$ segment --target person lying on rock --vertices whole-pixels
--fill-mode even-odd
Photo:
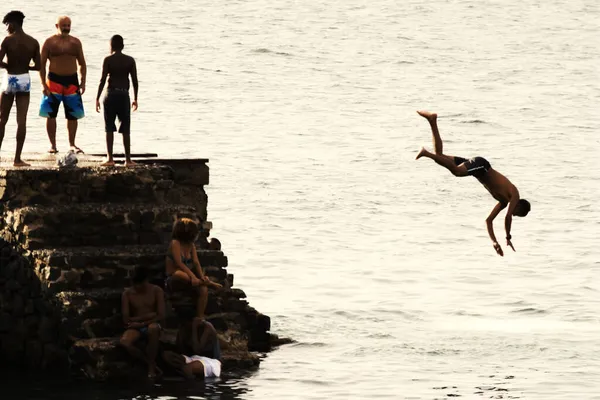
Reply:
[[[221,372],[221,357],[219,341],[216,330],[210,322],[196,317],[192,320],[191,329],[182,326],[179,332],[177,339],[177,345],[182,354],[170,351],[163,352],[163,358],[167,364],[173,367],[186,378],[191,379],[198,377],[219,377]],[[192,354],[188,356],[183,354]]]
[[[208,285],[217,288],[223,287],[220,284],[213,282],[205,276],[199,261],[196,248],[194,244],[199,234],[199,229],[197,224],[192,220],[188,218],[181,218],[176,221],[173,227],[172,238],[166,256],[166,276],[165,287],[170,290],[174,290],[191,286],[196,290],[197,296],[197,306],[196,313],[197,317],[203,319],[208,300]]]
[[[156,365],[156,360],[161,330],[160,322],[164,319],[165,309],[164,292],[160,287],[149,283],[149,272],[147,268],[140,266],[135,269],[132,278],[132,286],[124,291],[122,297],[122,316],[126,329],[119,342],[134,358],[144,361],[148,366],[148,377],[153,378],[162,373]],[[147,339],[146,354],[134,344],[141,338]]]

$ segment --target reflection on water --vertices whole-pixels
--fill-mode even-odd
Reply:
[[[159,382],[154,383],[142,380],[118,383],[92,383],[80,381],[75,381],[68,383],[60,379],[52,379],[41,376],[33,376],[23,377],[13,373],[5,375],[0,379],[2,399],[57,400],[125,400],[135,399],[144,400],[158,399],[162,400],[191,399],[232,400],[245,398],[245,394],[249,392],[247,381],[254,374],[251,372],[226,373],[219,379],[213,379],[188,381],[178,377],[166,377]]]

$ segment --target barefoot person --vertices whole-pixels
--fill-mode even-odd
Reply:
[[[79,154],[84,152],[76,146],[75,140],[78,124],[78,119],[84,118],[84,110],[81,96],[85,91],[87,69],[82,47],[80,40],[70,35],[71,21],[69,17],[61,16],[56,22],[57,33],[46,40],[41,49],[41,62],[40,75],[43,87],[43,95],[39,115],[47,119],[46,127],[51,146],[49,153],[57,153],[56,138],[56,119],[61,101],[63,105],[67,121],[70,149]],[[79,82],[77,71],[78,64],[82,82]],[[46,77],[46,64],[49,59],[49,66],[48,73]]]
[[[144,267],[136,267],[132,279],[132,287],[125,290],[122,296],[122,315],[126,330],[120,340],[121,345],[134,357],[148,364],[148,378],[154,378],[160,371],[156,366],[156,358],[161,330],[160,322],[164,319],[165,311],[164,293],[161,288],[148,282],[148,270]],[[142,352],[134,343],[143,336],[147,337],[147,344],[146,353]]]
[[[431,127],[435,152],[431,153],[423,147],[415,158],[427,157],[449,170],[452,174],[459,177],[466,176],[475,176],[498,202],[486,220],[488,232],[495,250],[502,257],[503,251],[495,236],[493,228],[493,220],[502,210],[508,206],[507,214],[505,218],[506,244],[515,250],[511,240],[511,224],[513,215],[524,217],[530,212],[530,203],[524,199],[520,199],[518,190],[506,177],[495,170],[486,159],[479,157],[468,159],[443,154],[443,146],[437,125],[437,114],[418,110],[418,114],[427,119]]]
[[[199,261],[196,248],[194,243],[198,236],[199,231],[198,226],[194,221],[188,218],[181,218],[176,221],[173,228],[172,239],[167,252],[166,261],[166,287],[175,290],[191,286],[195,288],[197,296],[197,317],[203,320],[208,298],[208,286],[219,288],[223,287],[220,284],[213,282],[205,276]],[[195,268],[196,273],[191,269]]]
[[[26,122],[30,99],[30,82],[29,70],[40,70],[40,50],[38,41],[24,32],[22,27],[25,16],[21,11],[12,11],[4,16],[3,22],[7,27],[8,35],[2,42],[0,46],[0,68],[7,69],[0,84],[0,149],[5,133],[5,129],[13,103],[16,99],[17,121],[16,150],[13,166],[18,167],[30,166],[21,159],[21,155],[26,135]],[[34,63],[34,67],[30,67],[31,59]],[[7,55],[7,63],[2,62]]]
[[[104,59],[101,78],[96,99],[96,111],[100,113],[100,98],[108,76],[108,83],[107,94],[103,102],[107,149],[107,159],[102,166],[114,166],[113,151],[114,132],[116,131],[115,118],[119,117],[120,125],[118,132],[122,134],[126,159],[125,166],[132,166],[137,164],[131,160],[130,151],[130,107],[136,112],[138,105],[138,84],[136,64],[133,58],[122,53],[124,47],[123,38],[119,35],[114,35],[111,39],[111,55]],[[129,77],[130,75],[134,94],[134,101],[130,104],[129,89]]]
[[[221,356],[218,336],[214,326],[209,322],[199,318],[194,318],[189,329],[185,327],[180,328],[177,338],[177,345],[178,349],[181,354],[166,350],[163,354],[163,359],[171,366],[187,378],[192,379],[196,377],[219,377],[221,372],[221,364],[220,360]],[[191,354],[188,356],[183,354]]]

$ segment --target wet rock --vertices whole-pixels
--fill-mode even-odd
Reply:
[[[11,310],[12,308],[12,313],[14,316],[19,317],[23,316],[25,312],[25,302],[22,296],[16,293],[13,297]]]
[[[15,365],[19,365],[22,361],[24,354],[25,346],[24,337],[14,333],[7,334],[0,334],[0,348],[6,360],[11,363]]]
[[[12,316],[8,313],[3,311],[0,311],[0,334],[5,333],[9,331],[13,324]]]
[[[26,342],[25,349],[25,362],[29,369],[37,369],[41,365],[43,353],[43,344],[36,340],[30,340]]]
[[[68,354],[66,350],[53,343],[49,343],[44,345],[42,365],[44,369],[52,371],[57,374],[67,374],[70,368],[70,363]]]
[[[43,316],[39,324],[38,336],[43,343],[50,343],[55,342],[58,337],[58,322],[54,319],[47,316]]]
[[[130,272],[139,265],[150,267],[152,281],[163,286],[166,249],[170,239],[173,222],[178,218],[189,217],[202,224],[197,244],[198,256],[207,276],[224,286],[224,290],[210,289],[206,317],[217,329],[223,344],[223,368],[255,368],[261,359],[249,350],[265,351],[275,343],[269,332],[271,320],[250,307],[242,290],[233,288],[233,275],[227,273],[228,258],[218,249],[206,250],[212,223],[207,222],[207,198],[203,185],[208,184],[208,168],[205,160],[159,160],[165,165],[144,165],[135,169],[86,168],[84,160],[75,168],[61,171],[35,168],[0,171],[0,271],[0,364],[9,359],[30,369],[45,368],[50,372],[70,371],[97,380],[130,378],[140,371],[117,343],[123,328],[120,312],[121,293],[129,285]],[[167,326],[176,331],[182,323],[188,323],[195,316],[196,300],[193,289],[167,295]],[[163,348],[173,348],[174,342],[164,341]]]

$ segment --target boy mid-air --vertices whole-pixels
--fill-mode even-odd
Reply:
[[[423,147],[417,155],[416,159],[423,157],[430,158],[447,169],[454,175],[459,177],[466,176],[475,176],[498,202],[486,220],[488,232],[495,250],[502,257],[503,251],[496,238],[493,229],[493,221],[500,211],[508,206],[505,223],[507,245],[515,251],[514,247],[511,242],[510,232],[513,215],[524,217],[529,213],[531,207],[528,201],[519,197],[519,191],[505,176],[494,170],[486,159],[479,157],[468,159],[443,154],[443,146],[437,125],[437,114],[425,111],[417,111],[418,114],[427,119],[432,129],[433,141],[435,153],[430,152]]]

